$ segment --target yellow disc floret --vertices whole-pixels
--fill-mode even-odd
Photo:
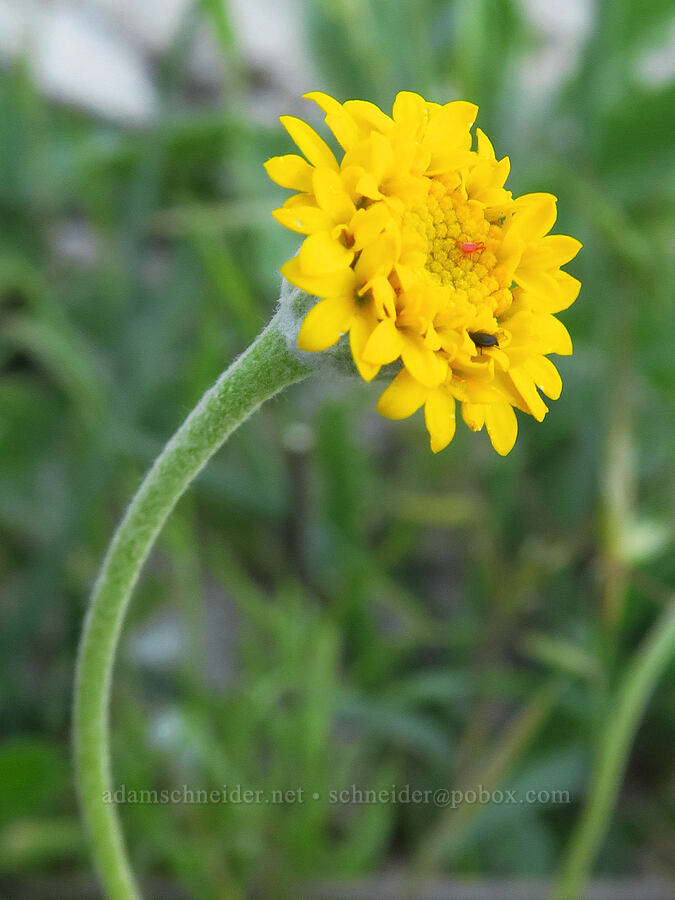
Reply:
[[[508,454],[518,434],[514,406],[541,421],[548,410],[539,391],[555,400],[561,392],[560,376],[547,355],[572,353],[570,336],[555,315],[575,301],[581,284],[559,268],[575,256],[582,245],[572,237],[548,234],[556,219],[556,198],[543,192],[514,198],[504,187],[509,170],[508,157],[497,161],[491,143],[478,128],[475,149],[470,131],[478,108],[461,100],[439,106],[407,91],[397,94],[391,117],[367,101],[340,102],[318,92],[307,95],[326,113],[326,122],[344,152],[340,161],[317,133],[301,120],[283,116],[281,121],[303,154],[274,157],[265,166],[275,182],[296,192],[274,215],[281,224],[306,236],[298,254],[281,268],[286,279],[319,300],[305,318],[297,340],[301,350],[324,351],[348,332],[353,359],[363,379],[372,380],[383,365],[400,361],[400,370],[381,396],[377,409],[389,418],[406,418],[422,406],[434,453],[451,442],[455,428],[455,401],[460,401],[463,420],[473,431],[485,427],[497,452]]]

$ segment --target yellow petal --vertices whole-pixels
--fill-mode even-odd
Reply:
[[[414,289],[417,285],[419,281],[419,277],[417,271],[406,264],[406,265],[399,262],[394,267],[398,280],[403,291],[408,291]]]
[[[515,443],[518,428],[516,415],[511,405],[505,402],[492,404],[486,407],[485,416],[485,423],[491,441],[494,448],[500,455],[505,456],[510,452]]]
[[[484,352],[494,361],[495,365],[502,369],[502,371],[507,371],[510,366],[510,360],[507,354],[497,347],[494,347]]]
[[[313,191],[318,205],[329,214],[335,223],[349,223],[356,210],[354,204],[347,193],[338,173],[330,169],[318,166],[314,171],[312,182]]]
[[[558,286],[558,292],[556,297],[546,307],[547,312],[556,313],[566,309],[574,303],[579,293],[581,286],[581,282],[566,272],[562,271],[557,271],[554,276]]]
[[[299,192],[291,195],[285,200],[283,206],[289,208],[293,207],[310,206],[316,207],[316,201],[313,193],[309,192]],[[315,171],[310,167],[311,171]]]
[[[313,169],[307,161],[298,155],[294,154],[287,154],[282,156],[275,156],[265,162],[264,167],[270,179],[282,187],[304,192],[311,191],[312,175]]]
[[[350,346],[353,359],[362,378],[366,381],[370,381],[379,373],[380,365],[367,362],[363,357],[363,351],[372,333],[377,325],[377,320],[369,307],[358,307],[350,329]]]
[[[517,367],[510,370],[508,374],[515,387],[525,402],[528,412],[538,421],[543,421],[548,409],[538,392],[532,379],[522,368]]]
[[[327,213],[315,206],[291,206],[281,208],[273,211],[274,218],[285,227],[296,232],[307,235],[331,229],[333,225],[333,221]]]
[[[513,275],[513,280],[525,290],[529,293],[537,297],[541,297],[547,303],[557,297],[559,290],[558,283],[551,273],[541,270],[541,269],[525,267],[522,263],[516,269]]]
[[[343,107],[355,121],[357,125],[366,134],[370,133],[373,129],[379,131],[384,134],[391,130],[394,123],[391,118],[387,115],[374,104],[368,101],[356,100],[352,100],[344,102]]]
[[[371,165],[371,170],[379,186],[384,177],[388,173],[395,158],[393,149],[389,140],[378,132],[373,132],[370,137]]]
[[[369,199],[374,200],[382,199],[383,195],[379,190],[378,181],[372,173],[367,173],[360,177],[356,185],[356,189],[357,193]]]
[[[510,195],[509,192],[500,187],[498,188],[488,188],[477,191],[471,191],[471,197],[479,202],[488,208],[492,209],[496,207],[501,207],[508,204]]]
[[[379,398],[377,409],[384,416],[391,419],[400,419],[407,418],[419,409],[425,402],[429,393],[428,388],[417,382],[404,368],[394,379]]]
[[[510,173],[510,158],[507,155],[498,162],[494,168],[493,184],[502,188]]]
[[[392,221],[392,216],[384,203],[375,203],[367,209],[358,209],[350,224],[350,228],[354,237],[353,249],[357,251],[372,243],[375,239]]]
[[[530,357],[523,365],[526,370],[533,379],[537,387],[541,390],[550,398],[554,400],[558,399],[562,391],[562,381],[557,369],[551,360],[543,356]]]
[[[354,313],[354,305],[352,299],[343,297],[322,300],[310,309],[302,324],[298,336],[298,346],[301,350],[315,352],[327,349],[337,343],[342,333],[347,332]]]
[[[322,111],[326,113],[331,112],[338,112],[342,110],[342,104],[340,104],[338,100],[323,92],[319,91],[313,91],[304,93],[302,98],[310,100],[317,104]]]
[[[340,114],[328,113],[325,118],[326,125],[328,126],[343,149],[348,150],[358,142],[359,138],[359,132],[354,120],[344,111]]]
[[[395,122],[400,125],[404,125],[409,130],[413,137],[420,128],[425,125],[428,117],[426,101],[419,95],[415,93],[407,91],[402,91],[397,94],[393,105],[392,116]]]
[[[486,407],[485,405],[469,402],[462,402],[461,407],[462,417],[464,421],[470,429],[477,432],[482,429],[485,422],[485,415]]]
[[[394,236],[387,233],[382,233],[372,243],[364,248],[357,261],[354,268],[357,280],[360,285],[365,285],[377,275],[389,275],[397,256],[397,245]]]
[[[511,342],[506,350],[511,358],[511,365],[520,364],[511,357],[515,348],[521,348],[530,344],[537,339],[534,327],[536,315],[529,306],[524,305],[528,295],[524,294],[521,289],[516,289],[515,293],[517,296],[512,307],[513,312],[504,322],[504,327],[511,333]]]
[[[534,241],[544,236],[552,228],[557,216],[556,205],[556,199],[553,195],[545,193],[533,193],[518,197],[514,202],[515,213],[512,225],[523,239],[527,241]]]
[[[470,197],[474,198],[487,205],[507,202],[510,197],[509,192],[503,190],[503,186],[508,177],[511,162],[507,156],[498,162],[492,161],[486,161],[475,167],[466,180],[466,188]]]
[[[348,268],[354,253],[337,240],[333,239],[326,231],[308,236],[301,246],[298,256],[301,269],[309,275],[318,275]]]
[[[476,129],[477,141],[477,151],[480,156],[487,159],[494,160],[495,158],[495,152],[492,143],[484,132],[479,128]]]
[[[385,317],[396,318],[396,294],[388,278],[383,275],[381,276],[375,276],[370,282],[370,290],[374,305],[374,309],[378,319],[381,319]]]
[[[405,333],[401,355],[403,363],[413,377],[428,387],[436,387],[443,379],[445,372],[440,360],[435,353],[426,347],[421,336],[416,334]]]
[[[430,436],[430,444],[432,452],[437,453],[448,445],[454,437],[456,427],[455,400],[445,391],[438,389],[430,393],[425,405],[425,423]]]
[[[363,358],[368,362],[381,365],[389,364],[400,356],[403,345],[403,339],[393,320],[388,318],[379,323],[370,336],[363,350]]]
[[[337,170],[339,165],[333,153],[323,139],[305,122],[295,117],[289,116],[281,116],[280,121],[291,137],[310,163],[315,166],[322,166]]]
[[[542,345],[540,352],[544,354],[554,353],[560,355],[571,355],[573,351],[571,338],[565,326],[554,315],[542,314],[535,317],[532,324]]]
[[[453,384],[453,388],[458,398],[464,402],[476,404],[489,404],[499,401],[501,395],[491,383],[481,381],[477,378],[465,379],[462,383]]]
[[[442,146],[431,154],[430,160],[425,173],[430,176],[450,172],[455,169],[468,166],[475,158],[475,154],[471,151],[467,149],[455,149]]]
[[[325,121],[342,147],[347,150],[359,140],[359,133],[355,122],[338,101],[323,92],[316,91],[303,94],[304,98],[311,100],[317,104],[326,114]]]
[[[469,131],[475,120],[479,109],[475,104],[465,101],[454,101],[443,106],[441,110],[431,118],[425,134],[425,142],[430,147],[432,154],[444,147],[455,149],[469,149],[471,143]]]
[[[351,268],[340,269],[332,272],[313,274],[309,274],[302,269],[298,257],[294,257],[281,267],[281,274],[292,284],[312,295],[319,297],[333,297],[352,294],[354,287],[354,274]]]
[[[312,352],[326,349],[339,341],[341,335],[348,331],[354,312],[354,302],[348,297],[334,297],[328,300],[321,300],[314,306],[310,310],[305,317],[298,335],[298,348]]]
[[[523,263],[529,267],[539,267],[547,269],[554,269],[566,264],[577,255],[582,246],[581,242],[574,238],[566,235],[549,235],[542,238],[528,249]]]
[[[515,387],[508,373],[497,372],[495,378],[494,382],[496,397],[491,402],[507,402],[516,409],[519,409],[530,415],[530,411],[525,401],[520,393]]]

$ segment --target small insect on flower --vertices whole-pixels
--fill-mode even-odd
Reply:
[[[461,252],[467,256],[471,256],[473,253],[485,251],[485,242],[460,242],[459,244]]]
[[[484,332],[468,332],[469,336],[473,342],[482,352],[483,348],[499,347],[497,335]]]

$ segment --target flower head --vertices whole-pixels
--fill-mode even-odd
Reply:
[[[514,197],[504,187],[509,171],[509,158],[497,160],[491,143],[479,128],[474,149],[471,132],[478,107],[462,100],[440,105],[409,92],[398,93],[390,117],[372,103],[354,100],[342,104],[322,92],[306,94],[324,111],[326,123],[344,152],[340,161],[320,136],[302,120],[285,115],[280,119],[304,156],[292,154],[271,158],[264,167],[277,184],[296,192],[273,215],[284,226],[306,236],[297,255],[282,266],[282,274],[295,286],[319,299],[302,322],[297,344],[304,351],[324,351],[348,332],[353,360],[363,378],[370,382],[384,365],[400,361],[400,370],[380,397],[378,411],[391,418],[405,418],[423,406],[433,452],[443,449],[454,437],[456,401],[469,428],[478,431],[485,425],[495,450],[504,455],[510,451],[518,434],[514,406],[541,421],[548,410],[539,392],[555,400],[561,393],[561,379],[548,354],[571,354],[572,346],[568,332],[554,314],[573,304],[581,283],[560,268],[576,255],[582,244],[570,236],[548,234],[556,219],[556,197],[543,192]]]

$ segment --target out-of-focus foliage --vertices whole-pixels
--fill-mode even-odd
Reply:
[[[583,802],[589,768],[611,712],[616,683],[673,585],[672,295],[674,85],[641,81],[640,61],[666,34],[672,10],[660,0],[596,3],[592,32],[559,88],[538,100],[522,60],[537,49],[535,29],[518,3],[499,0],[417,2],[305,0],[306,45],[322,90],[388,105],[397,89],[410,88],[441,102],[462,96],[481,104],[480,122],[511,161],[513,191],[550,190],[559,197],[559,231],[579,236],[585,248],[570,270],[584,281],[580,300],[563,317],[575,341],[575,355],[560,361],[565,390],[542,425],[521,416],[517,446],[506,460],[493,453],[486,437],[461,431],[449,449],[434,458],[419,420],[391,424],[374,413],[377,386],[307,382],[259,412],[219,453],[172,518],[137,590],[119,664],[113,713],[115,783],[133,789],[304,790],[304,802],[126,805],[121,810],[137,870],[198,898],[227,898],[256,887],[263,896],[292,896],[296,879],[370,873],[395,862],[471,875],[548,876],[555,870]],[[68,767],[70,690],[77,640],[89,589],[116,521],[151,460],[202,392],[269,317],[278,288],[278,268],[295,244],[268,216],[282,194],[266,181],[261,162],[290,145],[276,122],[248,114],[256,84],[238,56],[220,3],[201,4],[231,57],[221,102],[194,103],[180,46],[159,63],[164,109],[154,127],[131,132],[44,102],[20,65],[0,72],[0,565],[4,592],[0,615],[0,874],[11,888],[23,877],[42,879],[60,897],[87,867]],[[667,871],[674,702],[672,677],[653,697],[635,744],[624,790],[597,867],[604,875]],[[488,804],[439,809],[430,803],[331,803],[331,790],[477,787],[569,791],[569,804]]]

